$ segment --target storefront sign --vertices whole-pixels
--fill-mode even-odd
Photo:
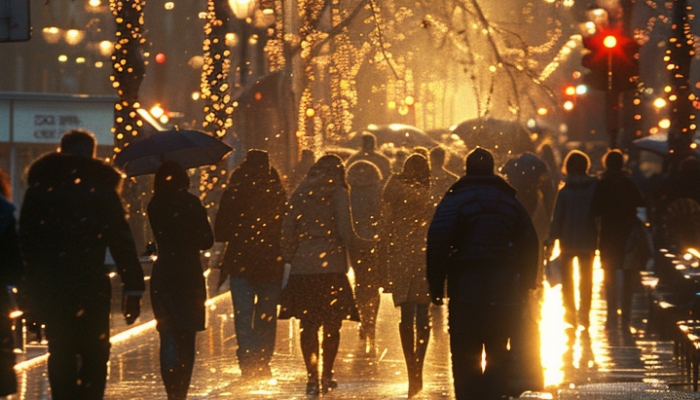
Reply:
[[[95,134],[99,145],[111,145],[114,140],[111,131],[113,124],[113,101],[83,99],[83,98],[69,99],[42,99],[0,99],[0,141],[11,141],[17,143],[58,143],[63,133],[72,129],[85,129]],[[3,112],[7,113],[9,118],[3,118]],[[12,132],[5,135],[5,131]]]

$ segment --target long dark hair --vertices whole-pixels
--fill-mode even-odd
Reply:
[[[159,168],[155,175],[154,184],[154,195],[173,193],[180,191],[187,190],[190,185],[189,177],[185,169],[181,165],[174,161],[165,161]]]

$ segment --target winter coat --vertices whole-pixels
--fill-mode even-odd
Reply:
[[[149,222],[155,238],[158,250],[158,257],[153,267],[150,289],[154,313],[160,329],[175,329],[197,331],[205,329],[205,303],[207,295],[200,256],[200,250],[205,250],[213,246],[213,234],[209,224],[206,211],[197,197],[185,191],[179,191],[154,195],[147,208]]]
[[[637,207],[644,207],[645,203],[641,193],[633,181],[623,172],[616,173],[605,173],[597,185],[592,198],[591,207],[592,216],[600,217],[599,251],[603,260],[602,267],[606,269],[621,269],[625,251],[625,245],[629,234],[637,221],[636,212]]]
[[[350,186],[350,198],[354,228],[357,235],[364,239],[369,239],[364,246],[354,246],[350,256],[353,268],[355,272],[357,284],[377,286],[382,283],[382,275],[385,271],[380,269],[378,264],[377,249],[378,226],[381,215],[383,185],[380,176],[380,172],[377,167],[366,161],[358,161],[350,166],[347,173],[347,179]]]
[[[425,304],[430,302],[426,272],[426,239],[428,226],[434,210],[429,185],[421,185],[406,181],[399,175],[391,175],[384,189],[383,196],[382,221],[380,230],[381,246],[380,255],[384,255],[389,287],[395,306],[408,302],[412,303]]]
[[[286,209],[286,195],[277,172],[272,166],[264,174],[252,174],[243,164],[234,170],[227,187],[222,195],[214,226],[216,241],[228,243],[223,257],[219,284],[223,283],[229,275],[233,278],[242,278],[257,282],[282,283],[283,265],[280,246],[282,223]]]
[[[21,211],[19,224],[20,244],[27,271],[27,291],[40,317],[61,318],[61,315],[73,315],[91,304],[109,302],[111,297],[110,269],[105,265],[105,249],[109,248],[125,291],[144,291],[143,273],[129,226],[126,221],[118,191],[121,180],[120,174],[111,167],[99,160],[70,154],[52,153],[42,157],[31,166],[28,175],[28,185]]]
[[[498,176],[464,176],[450,189],[438,206],[428,232],[427,251],[427,276],[430,286],[430,291],[432,299],[443,299],[445,280],[448,280],[449,297],[456,301],[483,301],[506,286],[516,296],[536,287],[539,245],[536,232],[527,211],[515,197],[516,190]],[[495,301],[504,300],[490,298]]]
[[[565,185],[558,193],[549,232],[549,240],[552,244],[558,238],[562,252],[574,254],[587,253],[591,254],[595,251],[597,244],[597,227],[593,216],[590,211],[591,202],[598,180],[589,176],[568,176],[565,180]]]
[[[348,270],[348,248],[354,246],[357,238],[353,231],[348,190],[344,186],[307,179],[301,183],[290,199],[288,213],[283,222],[282,256],[284,261],[292,264],[291,275],[334,273],[346,274]]]

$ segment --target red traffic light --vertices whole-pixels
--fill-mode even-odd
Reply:
[[[603,40],[603,44],[606,48],[611,49],[615,48],[617,45],[617,38],[613,35],[607,35]]]
[[[158,64],[162,64],[165,63],[166,59],[166,58],[165,54],[161,52],[162,53],[157,53],[155,56],[155,60]]]

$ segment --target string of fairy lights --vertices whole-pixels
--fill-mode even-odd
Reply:
[[[110,10],[115,17],[116,27],[116,36],[113,53],[111,57],[113,72],[110,78],[113,88],[117,90],[120,99],[115,105],[115,123],[113,129],[115,144],[114,153],[118,153],[134,139],[138,136],[143,124],[138,112],[141,106],[138,100],[138,93],[145,74],[145,63],[139,49],[146,43],[142,28],[144,21],[143,9],[146,1],[140,0],[110,0]]]

